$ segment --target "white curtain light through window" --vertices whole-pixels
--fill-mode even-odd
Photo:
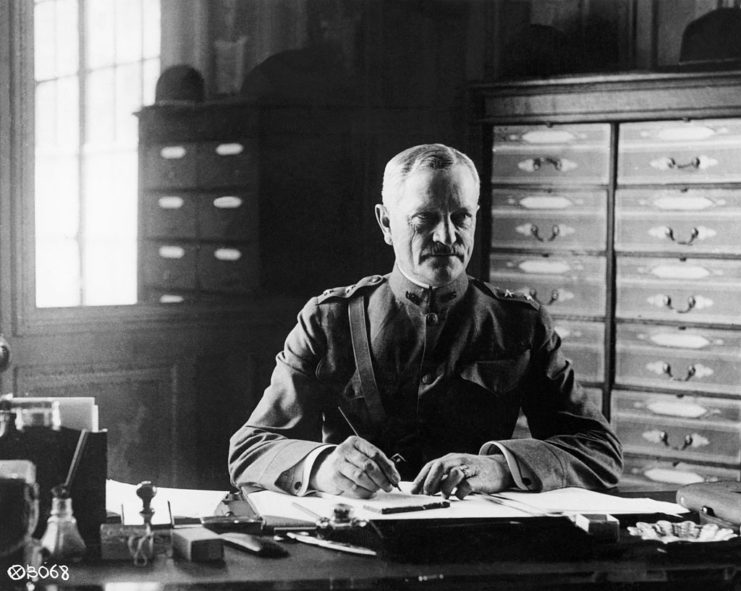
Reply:
[[[35,123],[35,171],[36,305],[42,307],[131,304],[137,300],[137,120],[134,114],[143,104],[151,104],[160,67],[160,0],[35,0],[34,15]]]

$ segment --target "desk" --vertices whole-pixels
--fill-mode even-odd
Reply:
[[[497,561],[496,549],[492,549],[491,561],[464,563],[408,564],[390,562],[382,559],[350,555],[299,544],[293,544],[289,546],[290,557],[281,559],[260,558],[226,547],[224,563],[198,564],[159,557],[151,566],[139,568],[128,563],[71,565],[69,581],[53,580],[59,588],[92,591],[136,591],[212,590],[226,591],[245,589],[256,591],[357,590],[418,589],[434,591],[453,589],[539,590],[548,591],[571,589],[587,590],[620,589],[624,591],[644,589],[716,591],[722,589],[741,589],[741,555],[703,557],[690,555],[672,556],[644,546],[621,556],[566,562],[544,562],[531,558],[521,561]],[[0,573],[0,583],[7,582],[6,573]]]

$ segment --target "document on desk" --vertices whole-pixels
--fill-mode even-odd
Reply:
[[[174,518],[197,518],[207,515],[213,515],[217,506],[228,492],[224,490],[205,490],[157,487],[157,492],[150,505],[155,511],[153,518],[153,524],[165,524],[170,522],[170,509]],[[144,523],[139,513],[142,509],[142,501],[136,494],[137,485],[125,483],[109,479],[106,483],[106,510],[120,515],[123,511],[123,518],[126,525],[136,525]]]
[[[515,518],[584,513],[637,514],[664,513],[675,514],[686,513],[686,509],[674,503],[661,502],[646,498],[623,498],[578,488],[568,488],[540,493],[509,491],[490,496],[477,494],[470,495],[462,500],[451,498],[447,507],[405,511],[381,511],[385,507],[390,508],[421,505],[439,502],[443,500],[440,496],[412,495],[410,482],[401,482],[402,493],[379,491],[372,499],[359,499],[343,496],[325,494],[297,497],[271,491],[261,491],[249,494],[249,502],[258,514],[302,520],[307,520],[307,515],[331,516],[333,508],[338,502],[353,506],[355,517],[373,520],[398,519],[498,518]]]

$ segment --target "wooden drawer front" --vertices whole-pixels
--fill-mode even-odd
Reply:
[[[555,327],[562,340],[562,349],[565,356],[573,362],[577,377],[581,381],[602,382],[604,378],[604,325],[599,323],[580,322],[559,320]]]
[[[617,316],[623,318],[639,318],[681,321],[689,323],[696,322],[711,322],[729,324],[741,324],[741,262],[697,259],[618,258],[617,271]]]
[[[741,169],[738,165],[741,154],[741,120],[737,119],[627,123],[620,126],[618,182],[622,184],[659,182],[672,183],[727,182],[741,180]]]
[[[525,415],[521,410],[513,433],[513,438],[530,438],[531,436]],[[584,392],[589,400],[601,411],[603,410],[602,406],[602,390],[594,388],[583,388]]]
[[[233,240],[256,241],[258,229],[258,199],[256,194],[240,192],[239,193],[207,194],[199,196],[198,202],[200,234],[201,238],[220,240]]]
[[[600,257],[585,257],[571,256],[567,258],[544,256],[507,255],[493,254],[490,257],[490,280],[495,286],[529,295],[547,307],[552,314],[603,315],[605,311],[605,259]]]
[[[674,462],[658,459],[626,455],[624,470],[619,485],[622,489],[626,485],[647,488],[666,489],[674,489],[686,484],[724,480],[741,480],[741,471],[731,469],[712,467],[685,462]]]
[[[632,414],[644,417],[649,421],[652,416],[657,422],[667,418],[693,422],[697,421],[703,423],[707,422],[734,427],[741,419],[741,402],[731,399],[726,399],[680,394],[658,393],[651,393],[616,390],[611,394],[613,416],[617,414]]]
[[[617,191],[616,202],[616,250],[677,252],[687,256],[696,253],[741,253],[741,242],[737,234],[738,221],[741,217],[741,191],[716,189],[664,190],[644,190],[625,189]]]
[[[143,250],[144,261],[143,265],[144,283],[148,286],[166,289],[194,289],[196,285],[196,259],[197,247],[193,245],[164,242],[148,242]]]
[[[656,326],[618,325],[616,341],[616,379],[617,383],[669,388],[685,391],[701,391],[741,395],[741,332]]]
[[[257,179],[256,139],[247,139],[230,142],[207,142],[199,145],[198,165],[199,186],[206,188],[225,186],[238,186],[255,183]]]
[[[646,413],[616,412],[611,415],[615,431],[626,452],[676,458],[682,461],[706,461],[728,463],[737,463],[741,461],[741,425],[713,417],[707,417],[701,420],[668,418]],[[613,400],[619,393],[613,392]]]
[[[217,291],[247,293],[255,290],[258,283],[258,251],[256,243],[244,246],[228,246],[202,245],[199,251],[198,264],[201,289],[208,291]]]
[[[575,124],[571,125],[535,126],[494,126],[492,184],[514,183],[539,183],[543,182],[604,184],[608,181],[610,127],[606,124]]]
[[[547,192],[494,189],[492,193],[492,246],[501,248],[546,247],[553,250],[560,249],[605,249],[606,233],[606,196],[604,192],[578,192],[572,191],[562,194]]]
[[[197,223],[197,196],[188,193],[170,194],[144,193],[142,208],[143,224],[145,237],[152,238],[196,238],[198,234]]]
[[[197,182],[196,156],[197,148],[196,144],[190,143],[180,143],[178,144],[164,144],[154,145],[146,148],[144,157],[141,163],[142,185],[144,189],[193,188]]]

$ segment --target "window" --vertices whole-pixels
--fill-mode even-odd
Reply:
[[[137,122],[134,112],[154,100],[154,89],[160,68],[160,0],[35,0],[34,6],[36,303],[40,307],[131,304],[137,300]]]

